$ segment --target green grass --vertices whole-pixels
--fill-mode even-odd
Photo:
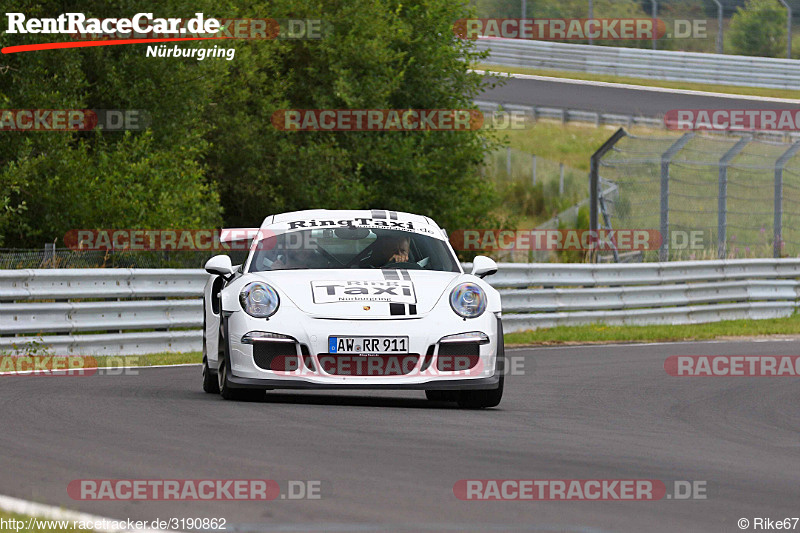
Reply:
[[[507,67],[491,65],[477,65],[475,69],[497,72],[546,76],[570,79],[616,83],[620,83],[677,89],[744,95],[796,99],[800,99],[800,90],[774,89],[751,87],[681,82],[617,76],[545,69],[537,69],[514,67]]]
[[[597,127],[593,125],[539,120],[525,129],[506,132],[500,137],[512,150],[512,172],[510,176],[506,173],[505,150],[501,150],[487,159],[487,175],[492,176],[496,184],[501,200],[496,212],[500,219],[512,219],[517,228],[533,228],[565,209],[586,198],[590,157],[612,134],[617,128],[607,126]],[[537,174],[541,189],[535,191],[531,184],[531,159],[529,154],[535,154],[539,159]],[[673,132],[636,127],[631,133],[644,136],[655,135],[660,137],[675,136]],[[565,193],[559,196],[558,189],[559,170],[558,163],[565,163]]]
[[[26,515],[15,514],[0,510],[0,519],[5,521],[12,520],[23,521],[26,525],[20,529],[8,527],[8,523],[5,528],[0,528],[0,531],[4,531],[20,533],[53,533],[57,532],[64,533],[86,533],[94,530],[82,529],[77,529],[70,527],[64,529],[57,527],[36,527],[28,528],[27,525],[31,517]],[[51,525],[51,520],[44,518],[37,518],[39,525],[44,526]],[[69,520],[67,522],[71,525],[73,521]]]
[[[196,352],[179,353],[171,352],[166,352],[156,354],[140,355],[98,356],[94,356],[94,361],[86,361],[82,364],[86,366],[95,366],[103,368],[108,367],[158,366],[164,365],[185,364],[195,363],[198,364],[202,362],[202,352]],[[58,359],[74,358],[78,356],[54,355],[43,350],[35,352],[22,350],[16,352],[13,356],[24,355],[35,357],[52,357]],[[1,357],[12,354],[0,354]]]
[[[505,138],[511,148],[554,161],[564,163],[566,167],[588,172],[591,156],[620,126],[606,126],[596,127],[590,124],[572,123],[561,124],[553,121],[540,120],[525,129],[509,131],[500,138]],[[632,128],[630,132],[643,135],[674,136],[680,136],[673,132],[643,128]]]
[[[731,337],[747,337],[773,335],[800,335],[800,313],[786,318],[755,320],[737,320],[700,324],[681,325],[611,326],[600,324],[580,326],[562,326],[508,334],[504,336],[507,345],[529,345],[582,344],[620,342],[645,342],[706,340]]]
[[[170,352],[164,353],[144,355],[112,356],[100,356],[96,357],[98,367],[119,366],[156,366],[193,363],[202,363],[202,352],[174,353]]]

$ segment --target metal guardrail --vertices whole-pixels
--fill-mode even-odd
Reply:
[[[555,326],[595,323],[618,324],[683,324],[735,319],[757,319],[790,316],[800,303],[800,259],[756,259],[747,260],[620,264],[501,264],[498,273],[486,280],[500,290],[504,308],[504,328],[509,332]],[[0,352],[10,352],[31,342],[44,342],[55,354],[110,355],[200,351],[202,338],[202,291],[207,275],[203,270],[145,269],[0,270]]]
[[[500,290],[503,301],[505,330],[510,332],[546,327],[600,323],[612,325],[683,324],[739,319],[763,319],[789,316],[795,311],[800,299],[800,259],[755,259],[747,260],[699,261],[627,264],[505,264],[489,282]]]
[[[479,100],[473,100],[478,109],[486,114],[501,111],[508,113],[520,112],[534,121],[541,119],[557,120],[564,124],[571,122],[577,122],[593,124],[598,127],[604,125],[613,125],[630,127],[639,126],[657,129],[666,129],[667,125],[663,117],[659,118],[646,116],[596,112],[590,111],[527,105],[502,102]],[[777,142],[795,142],[800,139],[800,132],[788,131],[750,131],[746,132],[755,138]],[[727,131],[728,132],[707,132],[705,136],[716,135],[720,137],[740,134],[745,132]]]
[[[208,275],[203,269],[23,269],[19,270],[0,270],[0,353],[23,349],[29,343],[43,341],[55,354],[98,355],[142,354],[170,351],[178,352],[199,351],[202,346],[202,291]]]
[[[492,113],[501,109],[507,112],[521,112],[532,120],[543,119],[559,120],[563,123],[572,122],[580,122],[591,123],[597,126],[603,125],[644,126],[655,128],[665,128],[664,120],[657,118],[596,112],[539,106],[531,106],[516,104],[473,100],[477,107],[484,113]]]
[[[490,38],[482,38],[477,41],[478,50],[490,50],[490,55],[485,62],[489,64],[514,67],[540,68],[673,81],[785,89],[794,89],[800,86],[800,61],[796,60],[715,54],[585,45],[542,41]]]

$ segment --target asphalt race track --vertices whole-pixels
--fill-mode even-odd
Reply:
[[[235,403],[201,392],[200,367],[139,369],[138,375],[75,377],[0,376],[1,419],[0,494],[113,518],[226,517],[228,531],[366,531],[709,532],[738,531],[737,519],[798,517],[800,508],[800,377],[682,378],[667,376],[662,364],[668,355],[797,355],[800,340],[762,342],[723,342],[539,348],[509,351],[507,355],[524,358],[524,374],[508,376],[503,404],[493,410],[467,411],[426,401],[422,392],[270,392],[259,402]],[[228,479],[321,480],[323,496],[318,500],[255,502],[184,502],[74,501],[65,491],[70,480],[87,479]],[[452,485],[460,479],[644,479],[664,480],[670,488],[674,480],[706,481],[707,500],[611,501],[462,501],[455,498]]]
[[[558,80],[532,76],[533,79],[517,78],[506,78],[506,85],[487,90],[476,99],[511,104],[530,105],[607,113],[654,117],[663,116],[668,110],[683,109],[800,109],[800,103],[765,101],[752,98],[741,98],[716,95],[711,96],[659,91],[651,88],[645,89],[573,80]]]

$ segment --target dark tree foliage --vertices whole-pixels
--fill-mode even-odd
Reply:
[[[0,56],[0,109],[142,109],[152,118],[147,132],[2,132],[0,147],[0,246],[29,247],[60,240],[70,228],[184,228],[258,225],[267,214],[305,208],[379,208],[425,213],[451,229],[486,224],[496,203],[493,187],[479,176],[478,167],[495,141],[483,132],[283,132],[271,126],[271,115],[279,109],[469,108],[485,80],[468,69],[478,57],[471,42],[458,39],[452,31],[453,21],[470,15],[467,3],[448,0],[389,1],[385,0],[228,2],[166,0],[155,7],[151,2],[127,0],[114,1],[15,0],[4,11],[18,11],[29,17],[53,17],[72,10],[93,17],[129,17],[139,12],[153,12],[156,17],[191,17],[197,12],[217,18],[322,18],[332,25],[328,37],[318,40],[249,40],[215,41],[213,45],[236,49],[234,60],[146,57],[144,44],[18,53]],[[1,46],[70,39],[67,35],[1,35]],[[183,44],[179,47],[213,47],[207,42]]]

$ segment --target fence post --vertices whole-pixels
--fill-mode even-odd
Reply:
[[[657,0],[651,0],[652,8],[652,20],[653,24],[652,43],[652,49],[655,50],[657,49],[657,40],[656,23],[658,7],[658,3]]]
[[[607,231],[612,229],[610,218],[606,207],[604,198],[602,194],[599,194],[599,200],[600,208],[602,213],[605,224]],[[615,263],[619,263],[619,252],[616,243],[612,249],[613,258]],[[601,242],[600,241],[599,237],[597,242]]]
[[[507,146],[506,151],[506,172],[508,177],[510,178],[511,176],[511,150],[510,146]]]
[[[775,165],[774,200],[773,250],[773,256],[779,259],[781,255],[782,233],[782,212],[783,170],[788,162],[800,149],[800,140],[792,145],[789,149],[780,156]]]
[[[786,0],[779,0],[782,5],[786,8],[787,12],[787,59],[791,59],[792,43],[792,9]]]
[[[562,195],[564,194],[564,164],[560,162],[559,167],[559,171],[560,175],[559,180],[559,194]]]
[[[534,153],[532,156],[532,185],[535,186],[537,181],[537,157]]]
[[[590,173],[589,177],[590,195],[590,231],[598,232],[599,182],[599,169],[600,161],[605,154],[614,147],[615,144],[623,137],[628,135],[624,128],[620,128],[590,157]],[[596,260],[596,254],[592,253],[592,261]]]
[[[716,43],[716,51],[719,55],[724,53],[723,46],[724,46],[723,35],[724,28],[723,27],[723,7],[720,0],[713,0],[717,7],[718,29],[718,33]]]
[[[663,153],[661,159],[661,177],[660,200],[660,223],[661,245],[659,249],[659,261],[667,261],[669,256],[669,168],[672,158],[696,135],[692,132],[688,132],[682,136]]]
[[[52,261],[53,263],[53,268],[55,265],[54,261],[55,257],[55,243],[48,243],[50,242],[44,244],[44,251],[41,266],[44,267]]]
[[[744,136],[727,152],[723,156],[719,162],[718,206],[718,259],[724,259],[726,255],[727,206],[727,170],[731,160],[752,140],[752,136]]]

